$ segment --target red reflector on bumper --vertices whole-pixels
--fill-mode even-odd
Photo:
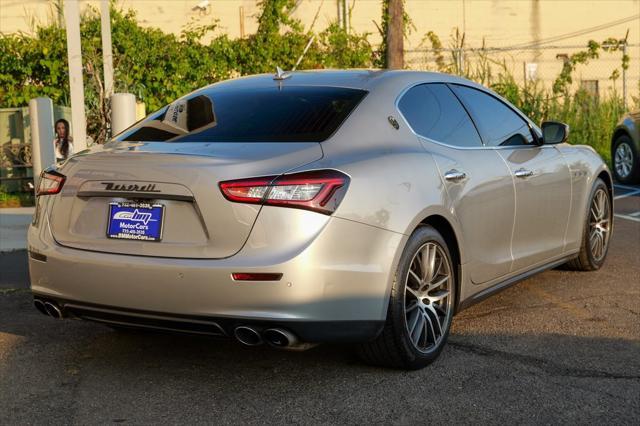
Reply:
[[[231,275],[233,280],[238,281],[277,281],[281,280],[283,273],[232,273]]]

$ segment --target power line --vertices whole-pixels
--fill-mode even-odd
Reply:
[[[523,47],[513,46],[508,46],[504,47],[496,47],[474,48],[466,47],[461,49],[459,48],[445,48],[435,49],[431,48],[413,49],[408,49],[404,52],[410,53],[414,53],[436,51],[450,52],[454,51],[456,52],[461,50],[472,51],[497,52],[500,51],[512,51],[529,50],[536,46],[527,46]],[[545,49],[549,50],[558,49],[583,49],[587,46],[583,44],[575,44],[573,45],[557,45],[545,46]],[[640,43],[629,43],[626,47],[640,47]]]
[[[556,36],[536,41],[509,46],[513,50],[520,48],[525,49],[539,46],[545,44],[559,41],[579,36],[606,29],[629,22],[640,19],[640,13],[632,16],[596,26],[577,31]]]

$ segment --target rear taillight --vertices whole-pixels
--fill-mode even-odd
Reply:
[[[44,195],[49,195],[56,194],[60,192],[64,184],[66,177],[58,172],[51,170],[47,171],[44,171],[41,173],[37,191],[36,196]]]
[[[334,212],[343,197],[349,182],[349,176],[335,170],[317,170],[286,175],[244,179],[221,182],[220,187],[223,194],[228,200],[236,202],[280,206],[305,209],[325,214],[330,214]]]

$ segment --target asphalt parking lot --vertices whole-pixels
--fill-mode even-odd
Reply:
[[[359,363],[348,346],[321,346],[303,353],[282,352],[266,348],[246,349],[232,342],[195,337],[140,333],[118,333],[102,326],[76,321],[57,321],[39,314],[34,308],[27,288],[25,252],[14,252],[0,257],[0,424],[118,423],[139,424],[174,423],[351,423],[583,423],[640,424],[640,187],[618,187],[616,191],[616,222],[608,258],[604,268],[594,274],[552,270],[521,283],[465,311],[455,318],[449,343],[439,360],[425,370],[409,372],[372,368]]]

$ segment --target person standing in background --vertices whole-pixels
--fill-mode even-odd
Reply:
[[[54,145],[56,161],[59,162],[63,161],[73,154],[73,140],[69,133],[69,124],[67,120],[63,119],[60,119],[55,122],[55,132],[56,136],[54,140]]]

